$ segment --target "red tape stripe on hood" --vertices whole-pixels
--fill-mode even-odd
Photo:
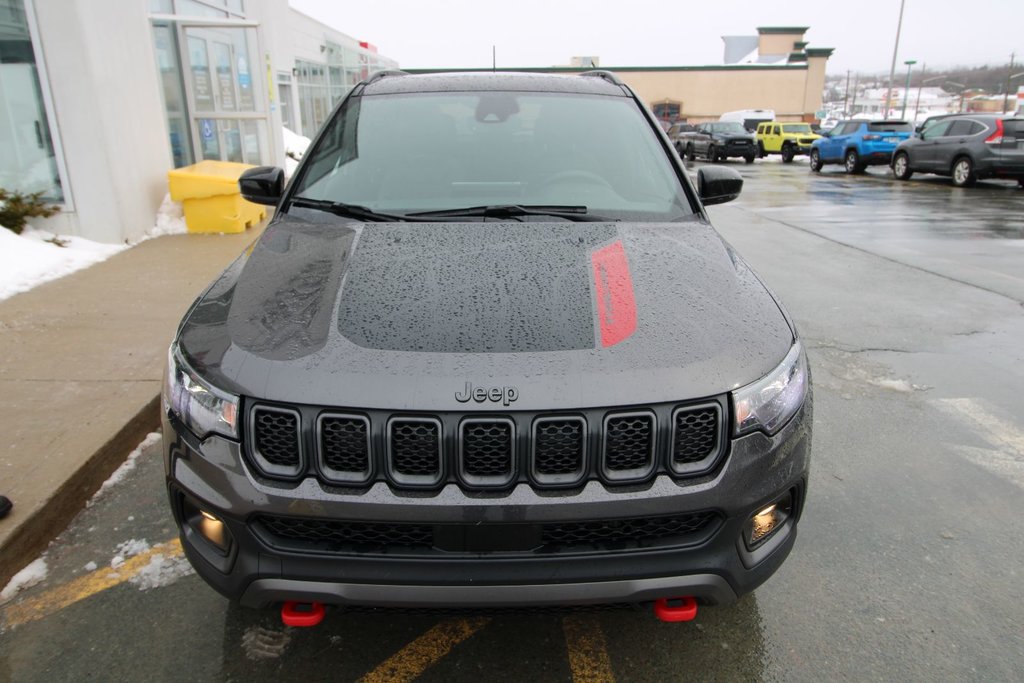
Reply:
[[[635,332],[637,324],[637,312],[631,276],[625,251],[621,241],[617,241],[592,253],[592,264],[602,347],[613,346],[625,340]]]

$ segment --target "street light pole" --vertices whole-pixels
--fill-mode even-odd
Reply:
[[[886,110],[884,118],[889,118],[888,110],[891,98],[892,88],[896,63],[904,9],[905,0],[901,0],[899,17],[890,72],[888,82],[886,97]]]
[[[917,99],[915,107],[915,122],[919,115],[919,108],[922,90],[924,84],[945,78],[942,75],[923,80],[919,82],[919,86],[917,94]],[[924,76],[925,66],[924,64],[920,75]]]
[[[905,120],[905,117],[910,84],[911,72],[912,66],[916,64],[916,60],[907,60],[903,63],[908,67],[903,99],[903,103],[900,120]]]
[[[949,80],[944,83],[949,84],[956,86],[960,88],[960,102],[958,111],[961,113],[963,112],[964,100],[964,92],[967,86],[964,84]]]
[[[1009,89],[1012,78],[1012,73],[1014,66],[1015,52],[1012,52],[1010,58],[1010,63],[1008,69],[1008,74],[1004,91],[1004,98],[1002,108],[1002,112],[1005,113],[1007,108]]]

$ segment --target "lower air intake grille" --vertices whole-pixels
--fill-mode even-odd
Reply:
[[[271,516],[260,516],[259,521],[272,535],[282,539],[320,545],[336,549],[348,546],[380,548],[390,546],[396,546],[408,548],[429,547],[433,544],[433,531],[431,526],[410,524],[393,524],[373,522],[349,522],[315,519],[306,519]]]
[[[533,524],[445,524],[433,525],[409,523],[362,522],[263,515],[256,518],[253,529],[271,545],[299,552],[331,552],[372,553],[412,551],[416,552],[463,553],[497,552],[527,554],[558,552],[577,552],[668,544],[684,545],[702,542],[715,532],[722,517],[711,510],[667,516],[573,522],[553,522]]]
[[[300,448],[298,415],[290,411],[262,409],[255,410],[253,426],[255,450],[264,460],[272,465],[282,467],[297,467],[300,463]]]
[[[671,516],[584,522],[571,522],[543,525],[542,539],[545,544],[569,545],[606,543],[630,541],[640,543],[661,540],[672,537],[683,536],[699,532],[717,516],[712,511]]]

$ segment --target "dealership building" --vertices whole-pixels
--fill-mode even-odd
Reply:
[[[329,114],[334,104],[361,80],[382,69],[396,68],[398,63],[379,54],[373,45],[354,39],[291,8],[285,0],[0,0],[0,189],[40,193],[63,210],[44,224],[50,231],[114,243],[137,239],[151,227],[167,189],[167,170],[206,159],[284,166],[283,126],[311,137]],[[826,63],[832,49],[808,47],[803,38],[807,27],[764,27],[754,36],[725,36],[725,63],[711,66],[612,67],[662,119],[708,120],[735,109],[773,109],[780,120],[812,120],[821,105]],[[575,66],[525,70],[576,74],[597,63],[598,57],[587,57]]]
[[[0,0],[0,187],[10,191],[38,192],[64,210],[45,225],[54,232],[80,235],[102,242],[120,242],[140,237],[152,225],[167,188],[167,170],[207,158],[255,164],[284,165],[282,126],[311,136],[328,115],[335,102],[358,82],[379,70],[398,66],[368,43],[358,41],[289,7],[286,0]]]

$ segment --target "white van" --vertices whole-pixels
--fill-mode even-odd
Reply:
[[[752,133],[756,131],[757,125],[762,122],[771,121],[775,121],[775,113],[773,110],[759,109],[749,109],[723,113],[720,117],[719,121],[733,121],[741,123],[748,131]]]

